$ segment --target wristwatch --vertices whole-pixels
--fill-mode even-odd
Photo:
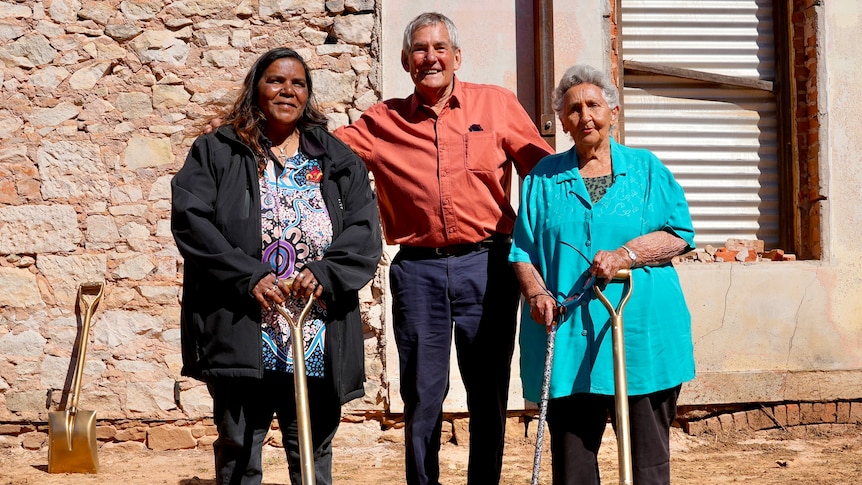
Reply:
[[[633,250],[628,247],[624,245],[620,245],[622,246],[620,247],[626,251],[628,256],[631,260],[631,266],[633,267],[635,264],[637,260],[637,255]]]

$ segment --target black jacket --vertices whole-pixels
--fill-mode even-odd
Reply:
[[[272,271],[270,265],[262,262],[261,215],[257,156],[237,136],[232,127],[224,126],[195,140],[182,169],[172,179],[172,229],[178,248],[184,259],[184,278],[181,320],[183,375],[205,380],[209,377],[232,376],[263,377],[261,308],[251,292],[259,280]],[[382,245],[376,200],[363,162],[344,144],[319,126],[302,131],[301,148],[304,154],[320,161],[323,176],[321,189],[333,226],[333,239],[322,260],[306,264],[325,290],[322,297],[327,306],[325,371],[332,378],[342,404],[362,396],[364,377],[363,332],[357,293],[374,275],[381,255]]]

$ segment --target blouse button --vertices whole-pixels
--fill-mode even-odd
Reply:
[[[582,330],[581,335],[583,336],[587,336],[588,334],[587,330]]]

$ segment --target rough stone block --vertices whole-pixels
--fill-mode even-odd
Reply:
[[[21,441],[18,436],[4,435],[0,435],[0,449],[16,449],[21,448]]]
[[[34,431],[34,432],[25,433],[19,436],[21,443],[22,447],[29,450],[38,450],[42,448],[47,442],[47,434],[43,432]]]
[[[147,434],[147,429],[142,427],[134,427],[118,431],[115,437],[116,441],[145,441]]]
[[[350,447],[362,444],[379,442],[382,432],[380,423],[374,420],[361,420],[363,421],[352,423],[342,423],[333,441],[333,446],[337,447]]]
[[[403,427],[394,427],[384,430],[381,437],[382,441],[386,442],[395,443],[404,443],[404,432]]]
[[[117,427],[110,425],[97,425],[96,430],[96,435],[97,439],[104,441],[113,440],[116,436],[118,432]]]
[[[451,442],[455,440],[455,432],[454,427],[452,421],[443,420],[442,424],[441,435],[440,443],[442,444]]]
[[[190,429],[172,426],[160,426],[149,429],[147,436],[147,447],[154,451],[159,451],[185,449],[194,449],[197,443],[195,439],[192,435]]]
[[[16,424],[0,424],[0,435],[17,435],[23,432],[23,428],[20,424]]]
[[[78,227],[77,216],[74,207],[67,205],[29,205],[27,206],[18,206],[0,207],[0,254],[29,254],[67,252],[75,250],[82,238],[82,234]]]
[[[214,441],[217,439],[217,436],[211,436],[207,435],[209,436],[204,436],[198,439],[197,444],[198,449],[207,450],[212,450]]]

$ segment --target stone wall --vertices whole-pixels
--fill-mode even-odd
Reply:
[[[82,322],[75,309],[77,285],[86,281],[106,281],[105,295],[93,318],[79,408],[96,410],[99,420],[196,421],[210,414],[211,400],[201,383],[180,377],[179,310],[182,262],[170,232],[170,182],[202,126],[232,102],[247,68],[266,50],[280,45],[296,48],[312,67],[317,99],[335,126],[348,122],[379,99],[375,36],[378,21],[373,0],[73,0],[15,1],[0,1],[0,314],[0,424],[15,433],[17,423],[42,423],[66,401],[72,378],[72,357]],[[379,278],[363,292],[369,382],[365,398],[350,405],[355,412],[381,412],[385,406],[381,293]]]

